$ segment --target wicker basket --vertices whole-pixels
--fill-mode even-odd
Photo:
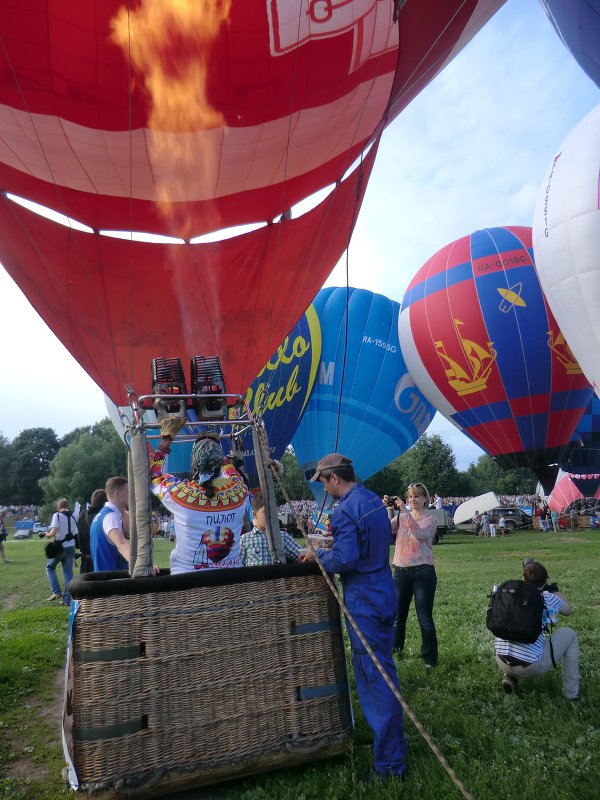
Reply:
[[[343,753],[351,737],[352,718],[339,607],[315,566],[302,564],[212,571],[134,580],[121,573],[100,573],[78,576],[68,587],[79,606],[73,618],[64,719],[66,753],[78,775],[79,793],[100,792],[102,797],[147,797]]]

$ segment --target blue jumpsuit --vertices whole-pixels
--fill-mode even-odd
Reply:
[[[388,515],[379,497],[358,483],[342,496],[331,518],[333,544],[330,550],[318,549],[318,555],[328,573],[339,573],[343,588],[345,603],[362,633],[394,684],[400,689],[397,673],[392,654],[394,621],[396,613],[396,591],[389,563],[391,531]],[[403,773],[407,748],[404,734],[402,709],[347,620],[356,685],[363,713],[374,734],[374,763],[376,772],[383,776]]]

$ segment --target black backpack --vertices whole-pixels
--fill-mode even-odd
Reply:
[[[489,597],[489,603],[487,611],[486,626],[495,636],[508,641],[531,644],[537,640],[544,627],[543,622],[543,614],[545,605],[542,593],[534,584],[520,580],[508,580],[503,583]]]

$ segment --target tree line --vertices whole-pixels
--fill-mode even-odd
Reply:
[[[0,435],[0,505],[14,505],[33,504],[41,506],[40,515],[44,520],[50,517],[59,498],[66,497],[73,505],[77,500],[83,505],[89,501],[92,492],[98,488],[103,488],[108,477],[127,474],[127,449],[108,417],[91,426],[78,427],[60,439],[53,429],[41,427],[25,429],[11,442]]]
[[[381,496],[385,494],[404,495],[409,484],[418,481],[424,483],[432,495],[436,492],[443,497],[463,497],[474,496],[490,491],[503,495],[532,494],[535,490],[537,479],[533,471],[527,468],[503,469],[486,453],[464,471],[458,470],[453,449],[436,434],[432,435],[424,434],[411,448],[373,476],[365,480],[365,486]],[[282,459],[285,471],[282,480],[290,499],[312,499],[310,490],[292,449],[288,448]],[[283,495],[276,485],[279,504],[284,502]]]
[[[30,428],[22,431],[12,442],[0,435],[0,505],[35,504],[41,506],[41,515],[44,520],[53,512],[58,498],[67,497],[73,505],[77,500],[84,506],[95,489],[103,487],[109,476],[127,474],[127,448],[109,419],[105,419],[91,426],[76,428],[60,439],[51,428]],[[465,471],[457,470],[454,450],[437,435],[424,434],[415,445],[365,482],[366,486],[378,494],[404,494],[409,483],[419,481],[443,497],[476,495],[489,491],[507,495],[533,493],[538,480],[530,469],[503,470],[490,456],[483,455]],[[284,473],[282,482],[290,498],[296,500],[313,498],[292,447],[283,454]],[[277,502],[284,503],[284,495],[276,483]]]

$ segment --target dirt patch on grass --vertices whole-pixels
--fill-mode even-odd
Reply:
[[[25,754],[18,754],[8,767],[5,774],[7,778],[28,779],[29,782],[33,783],[45,780],[49,777],[50,771],[47,765],[41,764],[36,762]],[[15,752],[18,753],[20,748],[28,746],[18,742],[14,742]]]
[[[61,747],[61,731],[64,683],[64,670],[60,669],[56,674],[54,680],[55,690],[51,699],[47,701],[42,701],[35,695],[29,698],[24,707],[32,712],[29,728],[34,729],[42,725],[47,732],[44,743],[49,747]],[[26,732],[13,734],[11,746],[15,756],[10,762],[6,771],[6,777],[12,777],[22,779],[28,778],[32,782],[48,779],[51,768],[34,757],[35,749],[31,744]]]
[[[19,595],[15,594],[11,594],[2,600],[2,606],[5,611],[9,611],[13,609],[17,606],[18,598],[19,600]]]
[[[584,543],[587,541],[584,539],[573,537],[561,537],[560,540],[561,542],[570,543]]]

